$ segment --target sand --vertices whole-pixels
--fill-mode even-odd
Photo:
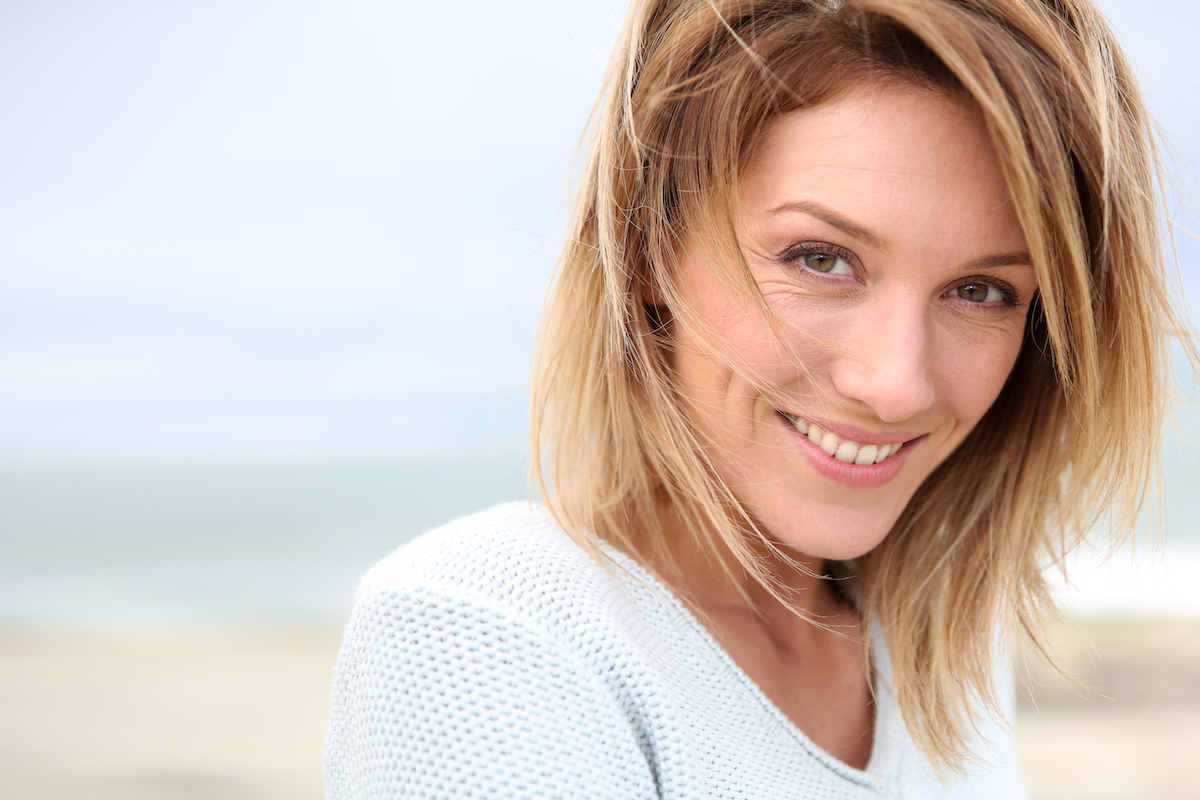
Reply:
[[[320,754],[326,721],[331,670],[340,637],[336,631],[280,633],[205,634],[149,637],[0,638],[0,780],[6,800],[216,800],[303,800],[321,798]]]
[[[1034,672],[1033,698],[1024,697],[1019,707],[1018,730],[1023,768],[1032,794],[1037,800],[1124,800],[1132,798],[1167,798],[1185,800],[1200,799],[1200,620],[1157,620],[1089,621],[1072,630],[1056,631],[1055,642],[1063,668],[1093,688],[1089,692],[1042,667]]]
[[[324,733],[330,675],[338,644],[336,630],[196,633],[167,636],[0,636],[0,775],[6,800],[244,800],[321,798],[320,749]],[[1022,760],[1034,799],[1200,798],[1197,757],[1200,753],[1200,621],[1089,621],[1076,636],[1055,635],[1069,670],[1106,689],[1089,694],[1040,672],[1035,705],[1023,701],[1018,721]]]

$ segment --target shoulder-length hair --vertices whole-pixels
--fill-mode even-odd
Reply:
[[[750,574],[788,603],[789,596],[748,544],[766,540],[710,464],[675,395],[670,359],[672,315],[679,314],[675,258],[682,239],[699,233],[725,242],[729,276],[768,314],[739,250],[733,223],[738,177],[773,117],[827,100],[858,84],[891,80],[949,94],[977,106],[994,146],[1040,281],[1018,360],[997,401],[963,443],[922,485],[881,545],[857,561],[862,619],[886,632],[897,700],[914,740],[938,768],[960,766],[978,702],[995,707],[992,673],[1004,627],[1014,619],[1036,639],[1037,622],[1051,606],[1042,568],[1066,554],[1102,516],[1116,536],[1132,533],[1144,499],[1157,485],[1170,337],[1182,319],[1169,300],[1161,241],[1162,203],[1151,124],[1138,85],[1103,16],[1084,0],[634,0],[596,112],[571,227],[539,333],[533,379],[532,440],[535,479],[544,494],[557,487],[556,513],[572,537],[599,558],[599,540],[632,554],[667,553],[655,511],[665,502],[686,521],[700,549],[728,548]]]

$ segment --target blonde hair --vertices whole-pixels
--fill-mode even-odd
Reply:
[[[979,107],[1030,248],[1040,286],[1016,366],[996,402],[959,448],[922,485],[881,545],[857,561],[862,619],[886,632],[896,696],[911,735],[937,768],[961,766],[978,702],[995,707],[992,670],[1007,621],[1015,620],[1032,634],[1051,603],[1042,569],[1075,547],[1103,514],[1115,537],[1129,535],[1159,475],[1161,425],[1166,411],[1168,344],[1182,318],[1169,301],[1160,236],[1162,204],[1151,125],[1137,83],[1102,14],[1084,0],[634,0],[597,112],[569,235],[542,322],[534,365],[532,427],[535,479],[545,496],[550,481],[559,492],[556,512],[569,534],[598,558],[600,540],[631,554],[667,554],[656,510],[665,502],[684,520],[702,552],[731,551],[745,571],[787,603],[787,591],[755,555],[747,536],[766,539],[718,476],[681,409],[670,370],[671,319],[646,302],[679,308],[674,259],[683,236],[703,232],[725,240],[743,286],[766,312],[738,248],[732,222],[738,176],[774,116],[829,99],[856,84],[891,80],[949,93]]]

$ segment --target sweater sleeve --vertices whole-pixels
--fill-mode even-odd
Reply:
[[[485,600],[426,587],[371,592],[359,598],[335,670],[331,715],[324,756],[326,796],[332,800],[378,798],[536,798],[541,797],[656,798],[655,778],[636,731],[615,695],[595,669],[588,669],[579,647],[562,644],[518,613]]]

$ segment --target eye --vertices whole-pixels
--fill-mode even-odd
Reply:
[[[979,281],[972,281],[961,285],[951,290],[950,294],[972,303],[982,304],[989,303],[1012,303],[1012,298],[996,286]]]
[[[1025,302],[1024,296],[1014,286],[994,276],[977,276],[964,279],[950,289],[942,296],[966,302],[967,307],[974,307],[979,309],[998,310],[1023,306]]]
[[[953,290],[954,294],[965,300],[976,303],[982,303],[990,301],[995,302],[1002,299],[1001,293],[995,288],[986,284],[973,282],[960,286]]]
[[[811,253],[803,257],[804,264],[815,271],[823,273],[844,274],[849,273],[849,268],[843,260],[835,256],[824,253]],[[841,267],[839,270],[839,263]]]
[[[833,245],[817,243],[803,243],[790,248],[784,255],[783,260],[811,271],[826,275],[853,275],[854,271],[849,254],[845,254]]]

